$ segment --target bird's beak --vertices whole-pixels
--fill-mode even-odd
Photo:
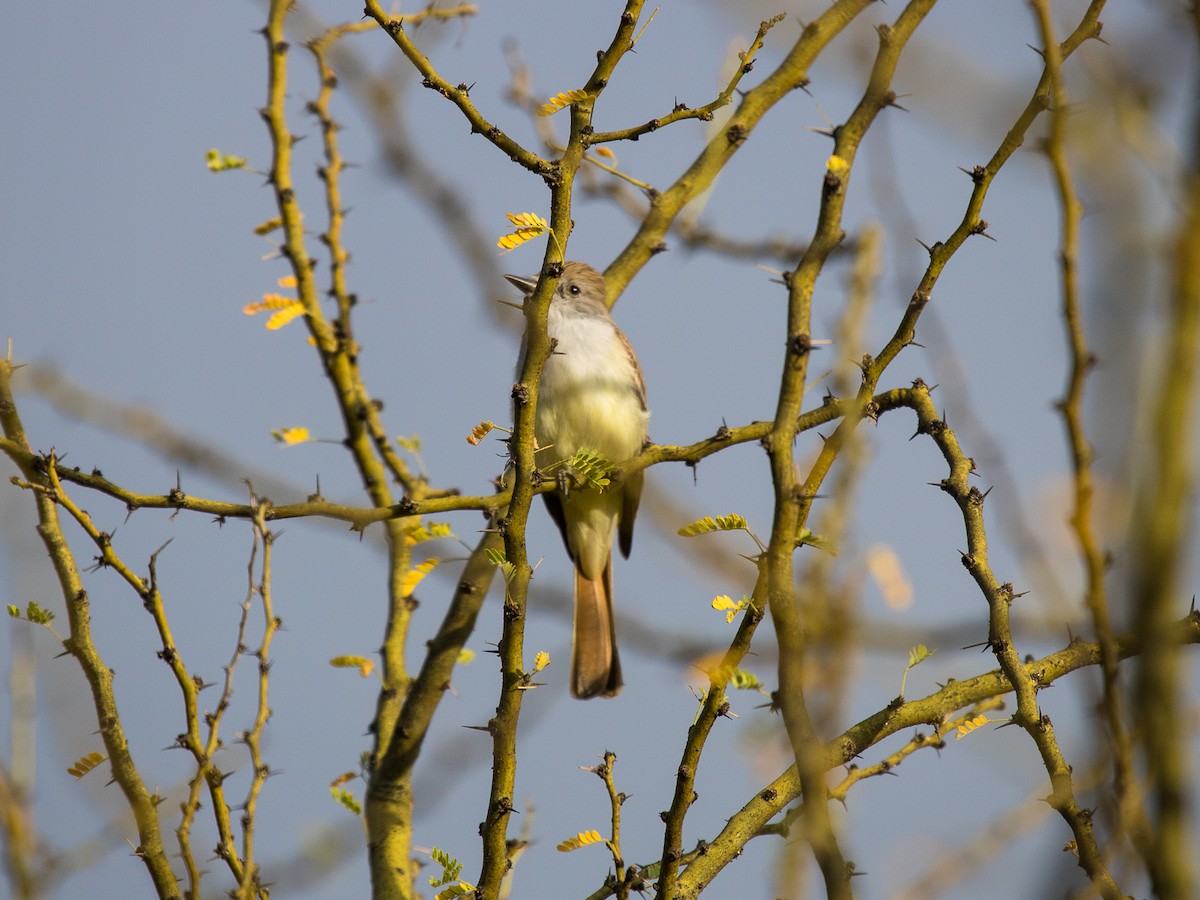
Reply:
[[[509,283],[521,290],[523,294],[528,295],[533,292],[537,282],[537,278],[531,278],[513,275],[505,273],[504,277]]]

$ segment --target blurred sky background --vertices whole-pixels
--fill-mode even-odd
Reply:
[[[319,483],[326,498],[364,504],[348,454],[335,442],[281,449],[269,431],[298,424],[337,440],[339,416],[299,323],[274,333],[240,311],[288,272],[252,228],[276,213],[261,175],[206,170],[209,147],[266,169],[264,7],[248,0],[185,5],[132,1],[69,9],[11,3],[0,6],[0,335],[29,370],[18,399],[32,445],[142,493],[167,493],[179,473],[187,494],[243,501],[242,475],[278,503],[300,500]],[[699,674],[690,661],[733,636],[710,599],[752,588],[751,543],[741,534],[682,540],[675,529],[699,516],[741,512],[764,539],[770,532],[771,487],[765,453],[745,444],[700,464],[653,468],[632,558],[614,567],[627,688],[617,701],[580,703],[568,699],[570,564],[539,503],[528,540],[537,568],[525,647],[550,651],[547,685],[525,697],[513,835],[530,821],[532,845],[518,866],[514,897],[583,897],[612,865],[601,847],[556,854],[560,839],[608,821],[604,785],[580,769],[616,752],[627,862],[656,860]],[[334,99],[345,158],[346,236],[364,373],[392,435],[419,435],[433,484],[484,494],[501,465],[501,444],[463,440],[480,419],[507,423],[520,315],[493,301],[514,295],[498,274],[538,270],[541,243],[498,256],[507,211],[547,211],[546,187],[470,130],[455,107],[421,85],[378,29],[347,40],[348,50],[404,95],[405,139],[463,201],[494,257],[467,267],[443,221],[390,169],[360,95],[348,81]],[[1067,376],[1056,265],[1058,214],[1047,164],[1029,142],[997,177],[983,212],[996,242],[975,237],[951,261],[916,338],[884,377],[885,390],[923,376],[981,470],[996,574],[1031,592],[1014,607],[1020,651],[1042,656],[1083,631],[1079,571],[1064,522],[1069,484],[1057,400]],[[1113,486],[1136,472],[1138,376],[1149,372],[1164,275],[1154,250],[1173,220],[1170,174],[1197,77],[1194,40],[1179,35],[1178,3],[1111,4],[1103,35],[1067,62],[1068,94],[1080,102],[1075,164],[1084,189],[1083,280],[1090,338],[1102,362],[1089,386],[1089,428],[1099,450],[1106,534],[1120,536],[1124,495]],[[290,521],[276,526],[275,602],[286,627],[273,646],[272,710],[263,750],[273,770],[260,804],[259,854],[277,897],[366,897],[369,879],[358,825],[326,789],[367,747],[377,683],[328,666],[331,657],[377,650],[387,594],[378,532],[361,541],[335,523]],[[865,340],[873,352],[889,337],[927,259],[918,243],[945,239],[961,218],[972,182],[955,168],[985,163],[1030,96],[1041,71],[1035,22],[1026,4],[963,0],[938,4],[905,52],[893,83],[907,112],[886,111],[866,138],[850,189],[844,225],[852,236],[873,220],[885,228],[885,266]],[[946,474],[941,457],[902,410],[868,429],[870,461],[838,569],[863,582],[852,684],[831,725],[841,731],[895,697],[910,645],[923,641],[938,653],[907,677],[909,698],[993,668],[993,658],[965,645],[986,639],[986,605],[959,561],[963,525],[951,500],[929,485]],[[1026,810],[1019,837],[987,864],[958,863],[949,897],[1059,896],[1085,883],[1063,846],[1069,831],[1034,798],[1046,792],[1046,774],[1023,732],[991,728],[851,791],[842,847],[866,874],[853,883],[860,898],[893,897],[996,817]],[[750,261],[689,252],[669,235],[670,252],[656,256],[624,294],[614,314],[639,352],[649,390],[654,441],[686,445],[728,425],[772,418],[783,350],[784,292]],[[830,141],[814,131],[844,120],[857,101],[876,45],[872,28],[904,7],[875,4],[817,60],[809,89],[783,99],[722,174],[699,220],[740,238],[811,235]],[[149,896],[148,876],[122,840],[136,835],[117,786],[65,775],[75,758],[100,747],[82,673],[44,631],[13,622],[0,629],[0,660],[31,646],[37,668],[36,809],[45,836],[63,852],[100,835],[97,863],[58,885],[55,898]],[[538,98],[581,85],[613,32],[618,3],[482,2],[475,17],[415,32],[445,78],[468,83],[486,117],[537,150],[531,119],[508,101],[507,41],[529,65]],[[710,100],[723,85],[732,51],[747,46],[760,19],[784,11],[746,85],[768,73],[824,3],[665,3],[597,105],[596,128],[614,129]],[[245,523],[138,511],[77,489],[72,493],[136,570],[170,537],[158,569],[177,642],[188,666],[216,682],[233,649],[251,536]],[[477,731],[496,706],[497,588],[469,645],[479,656],[456,673],[416,772],[417,846],[446,848],[476,877],[491,744]],[[170,796],[163,817],[170,823],[190,761],[167,747],[181,729],[180,705],[147,614],[111,571],[88,575],[95,630],[143,776]],[[788,763],[763,696],[740,693],[706,749],[684,846],[706,837]],[[62,609],[27,494],[6,484],[0,490],[0,596]],[[234,462],[208,470],[131,438],[111,410],[89,401],[92,423],[57,405],[47,371],[119,405],[137,408]],[[299,199],[318,254],[324,202],[314,174],[321,146],[304,105],[317,89],[298,16],[289,89]],[[614,148],[623,172],[665,188],[702,147],[707,126],[689,121]],[[1089,710],[1099,682],[1095,671],[1073,675],[1040,697],[1077,772],[1100,753]],[[569,256],[604,268],[631,237],[636,223],[607,200],[577,196]],[[779,838],[758,838],[704,896],[770,899]],[[862,574],[865,551],[890,546],[914,585],[911,608],[894,609]],[[455,566],[444,566],[422,586],[409,647],[415,661],[455,586]],[[832,337],[846,289],[845,256],[832,262],[816,288],[814,337]],[[253,660],[244,660],[226,739],[250,723]],[[324,23],[358,20],[360,6],[323,0],[303,8]],[[749,667],[774,686],[773,642],[764,624]],[[1142,95],[1144,121],[1123,124],[1104,101]],[[1060,37],[1080,19],[1085,2],[1054,3]],[[8,665],[0,695],[0,735],[11,740]],[[456,533],[473,545],[480,515],[451,516]],[[244,792],[247,765],[233,748],[231,796]],[[1019,546],[1020,525],[1033,530],[1044,565]],[[814,376],[845,357],[833,346],[817,354]],[[209,862],[212,896],[229,887],[223,866]],[[860,762],[874,763],[908,739],[897,734]],[[93,556],[81,532],[71,527],[79,560]],[[800,437],[801,461],[820,444],[811,432]]]

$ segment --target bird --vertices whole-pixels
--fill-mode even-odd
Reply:
[[[646,444],[649,415],[644,377],[631,343],[616,325],[605,302],[606,291],[604,275],[580,261],[564,262],[548,312],[547,327],[553,350],[544,365],[539,384],[535,420],[538,468],[544,469],[572,458],[582,448],[618,464],[638,454]],[[542,495],[574,565],[574,595],[571,694],[578,699],[616,696],[623,687],[615,627],[612,584],[612,545],[616,534],[622,555],[628,558],[645,473],[631,473],[618,484],[604,489],[571,487],[569,473],[560,468],[557,489]],[[535,288],[538,279],[505,274],[506,279],[528,296]],[[523,346],[518,372],[523,368],[525,351]]]

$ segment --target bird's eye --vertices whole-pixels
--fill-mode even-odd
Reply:
[[[569,292],[573,295],[577,295],[581,293],[581,290],[579,286],[575,284],[571,284],[568,288]]]

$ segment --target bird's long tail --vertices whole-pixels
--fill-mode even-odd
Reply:
[[[612,564],[611,553],[600,579],[590,580],[576,567],[575,578],[571,692],[574,697],[584,699],[600,696],[613,697],[619,693],[623,684],[619,664],[612,599]]]

